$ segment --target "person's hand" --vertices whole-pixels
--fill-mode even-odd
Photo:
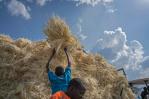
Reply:
[[[53,56],[56,52],[56,49],[54,47],[53,52]]]
[[[67,52],[67,48],[65,46],[64,51]]]

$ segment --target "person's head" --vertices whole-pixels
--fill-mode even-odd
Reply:
[[[82,79],[77,78],[73,78],[69,83],[67,91],[67,93],[70,97],[72,99],[82,99],[84,94],[85,94],[86,89],[82,81],[80,80]]]
[[[61,66],[57,66],[55,69],[55,74],[58,76],[60,76],[64,74],[64,68]]]
[[[133,87],[133,84],[131,83],[128,84],[130,85],[128,86]]]
[[[143,89],[145,90],[143,91],[147,91],[147,88],[145,86]]]

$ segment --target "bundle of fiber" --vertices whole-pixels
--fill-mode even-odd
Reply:
[[[115,68],[111,65],[100,55],[96,55],[89,53],[88,54],[83,51],[80,44],[77,40],[71,33],[66,23],[58,17],[53,17],[49,22],[45,29],[45,33],[48,37],[47,39],[35,42],[25,39],[13,40],[9,37],[4,35],[0,36],[0,93],[0,99],[49,99],[51,93],[50,88],[50,84],[48,84],[48,79],[46,71],[46,64],[51,54],[52,54],[53,48],[56,48],[57,52],[52,61],[49,67],[54,70],[57,65],[61,65],[65,67],[67,64],[66,56],[63,49],[66,47],[68,48],[68,52],[73,60],[72,71],[72,77],[78,77],[82,79],[87,90],[84,96],[84,99],[134,99],[134,96],[128,85],[128,82],[126,78],[118,73]]]
[[[2,56],[2,60],[0,60],[0,99],[48,99],[50,95],[50,91],[48,87],[48,83],[47,76],[45,70],[45,63],[46,63],[49,56],[46,56],[47,53],[42,53],[42,56],[39,52],[37,53],[37,49],[32,47],[31,46],[31,50],[27,50],[25,51],[24,47],[25,47],[29,47],[27,46],[21,47],[23,46],[18,46],[18,43],[21,44],[22,42],[23,41],[17,43],[14,41],[12,45],[12,43],[8,44],[6,44],[6,40],[2,40],[3,44],[0,44],[1,47],[0,52],[2,52],[0,55],[1,58]],[[42,52],[48,52],[49,47],[46,45],[46,50],[45,47],[38,46],[38,52],[39,50]],[[35,42],[34,44],[31,43],[32,46],[34,46],[47,44],[40,41],[40,45],[39,42]]]
[[[26,47],[26,46],[31,44],[31,41],[27,39],[23,38],[21,38],[17,40],[16,39],[15,43],[18,47],[22,48]]]
[[[2,43],[2,41],[9,42],[7,43],[12,43],[13,41],[10,37],[2,34],[0,36],[0,43]]]
[[[81,60],[79,62],[77,61],[75,68],[73,71],[73,76],[76,77],[80,77],[81,79],[85,79],[87,90],[85,97],[85,99],[134,99],[134,95],[133,94],[130,90],[128,86],[128,84],[127,80],[124,76],[120,75],[119,74],[112,66],[113,65],[108,64],[105,59],[98,55],[92,55],[94,56],[88,55],[84,55],[86,56],[81,56]],[[86,59],[88,59],[88,61],[82,61]],[[80,54],[77,54],[79,55],[78,59],[80,56]],[[73,58],[77,58],[77,56],[76,57]]]
[[[44,30],[45,35],[49,36],[48,37],[48,41],[51,45],[51,46],[56,48],[57,50],[57,54],[60,54],[60,56],[62,52],[61,48],[62,49],[65,47],[69,48],[69,50],[72,50],[74,46],[75,47],[80,47],[80,45],[78,41],[75,36],[72,35],[68,25],[64,22],[66,21],[61,20],[58,16],[51,18],[51,21],[50,19],[45,29]]]

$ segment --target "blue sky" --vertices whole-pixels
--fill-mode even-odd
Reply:
[[[43,33],[43,29],[47,22],[50,17],[54,15],[57,15],[64,19],[69,25],[72,31],[80,40],[84,46],[86,50],[89,50],[95,53],[98,52],[102,54],[107,60],[118,68],[124,67],[128,76],[128,79],[134,79],[144,77],[149,77],[149,48],[148,44],[149,30],[148,25],[149,27],[149,0],[0,0],[0,33],[8,35],[15,39],[23,37],[33,40],[40,40],[45,38]]]

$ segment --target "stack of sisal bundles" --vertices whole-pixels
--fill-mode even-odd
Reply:
[[[56,54],[51,63],[50,67],[53,71],[57,65],[61,65],[65,67],[67,64],[66,56],[63,50],[66,46],[68,49],[68,53],[71,54],[71,59],[73,60],[72,69],[72,77],[78,77],[82,79],[87,90],[84,96],[84,99],[134,99],[134,95],[128,86],[128,82],[126,78],[118,73],[115,68],[111,65],[99,54],[85,53],[81,47],[81,45],[75,36],[71,32],[68,25],[64,21],[58,17],[53,17],[44,28],[44,32],[47,37],[47,39],[39,41],[34,42],[23,38],[17,40],[13,40],[9,37],[4,35],[0,35],[0,99],[49,99],[50,95],[51,95],[50,86],[48,83],[48,80],[46,70],[46,64],[48,59],[52,53],[54,47],[56,50]]]

